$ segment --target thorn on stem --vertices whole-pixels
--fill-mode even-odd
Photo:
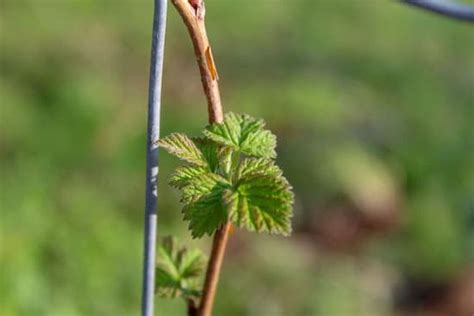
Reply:
[[[211,50],[211,49],[212,48],[208,47],[205,52],[206,59],[208,68],[210,73],[211,73],[212,80],[218,80],[218,75]]]

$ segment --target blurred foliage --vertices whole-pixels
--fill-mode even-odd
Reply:
[[[207,23],[219,72],[225,109],[265,118],[279,140],[278,162],[296,191],[295,232],[290,239],[235,233],[232,237],[217,299],[216,315],[330,315],[390,315],[394,305],[411,291],[398,292],[399,284],[446,284],[472,264],[474,251],[474,44],[471,26],[387,1],[253,1],[207,0]],[[29,315],[136,315],[140,305],[146,111],[152,1],[30,0],[3,0],[0,4],[0,105],[1,212],[0,277],[1,314],[6,316]],[[177,131],[196,134],[208,119],[190,42],[180,19],[170,5],[165,65],[162,119],[162,135]],[[159,234],[175,233],[190,240],[179,212],[178,193],[165,184],[176,163],[167,154],[160,157]],[[186,307],[180,302],[157,299],[157,315],[183,315]],[[192,242],[208,250],[209,238]],[[334,249],[334,238],[346,247]]]
[[[167,236],[160,239],[157,249],[158,257],[156,271],[156,282],[155,291],[158,296],[168,298],[174,298],[181,297],[187,300],[193,300],[200,297],[201,293],[201,280],[205,272],[205,258],[201,251],[197,249],[189,249],[179,244],[175,237]]]

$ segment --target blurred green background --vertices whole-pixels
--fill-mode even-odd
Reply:
[[[224,109],[264,118],[279,138],[278,160],[296,193],[294,232],[290,239],[235,231],[231,238],[217,298],[215,315],[279,316],[284,315],[359,316],[411,315],[470,316],[474,315],[474,31],[473,27],[390,1],[270,0],[207,0],[207,26],[219,72]],[[9,316],[138,315],[140,307],[146,113],[152,10],[152,1],[33,0],[1,0],[0,153],[1,164],[0,315]],[[162,116],[162,136],[177,130],[197,135],[207,122],[206,105],[187,32],[175,10],[170,4],[166,48]],[[178,162],[165,153],[160,158],[159,193],[159,234],[177,233],[181,239],[208,251],[211,238],[192,241],[181,218],[178,194],[165,183]],[[183,302],[157,299],[156,315],[185,315]]]

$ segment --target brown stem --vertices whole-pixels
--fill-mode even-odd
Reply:
[[[212,52],[206,32],[204,19],[205,15],[205,9],[203,0],[172,0],[173,5],[175,6],[182,18],[189,32],[194,48],[195,54],[200,71],[202,83],[208,104],[209,123],[219,123],[223,121],[223,115],[219,89],[218,84],[218,76]]]
[[[231,226],[231,223],[227,222],[222,227],[217,230],[214,236],[211,252],[206,274],[202,297],[199,308],[199,316],[212,316],[212,310],[221,268]]]
[[[173,4],[181,16],[189,32],[194,48],[195,54],[200,71],[203,88],[207,99],[209,120],[210,123],[219,123],[223,121],[223,114],[218,83],[218,76],[212,52],[206,32],[204,19],[205,15],[205,9],[203,0],[171,0]],[[224,223],[215,233],[205,279],[202,298],[197,312],[197,316],[212,316],[212,309],[227,242],[231,225],[230,223]]]

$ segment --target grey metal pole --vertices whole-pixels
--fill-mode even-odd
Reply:
[[[167,5],[167,0],[155,0],[154,7],[154,12],[152,38],[151,61],[149,79],[148,114],[146,165],[146,184],[144,234],[144,250],[143,273],[142,298],[142,316],[153,316],[154,312],[155,262],[156,250],[157,216],[157,200],[158,196],[157,187],[158,165],[158,147],[156,143],[159,138],[160,126],[160,112],[163,62],[166,23]]]
[[[453,1],[445,0],[401,0],[401,2],[423,9],[442,15],[455,19],[461,20],[469,22],[474,22],[474,6],[465,4],[457,3]]]

